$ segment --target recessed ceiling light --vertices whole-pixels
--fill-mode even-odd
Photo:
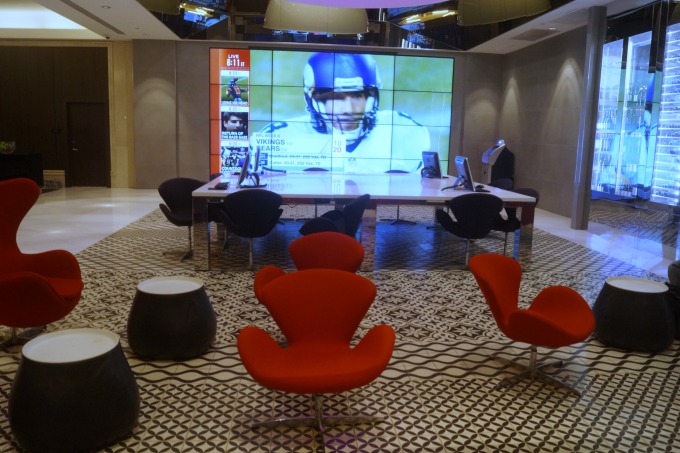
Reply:
[[[111,6],[107,5],[102,5],[101,8],[104,9],[111,9]]]
[[[553,30],[557,30],[557,27],[553,26],[552,27],[548,27],[548,30],[555,31]]]

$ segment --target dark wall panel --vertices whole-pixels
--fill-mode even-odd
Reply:
[[[65,138],[67,128],[66,105],[70,102],[108,102],[108,74],[107,47],[42,47],[0,46],[0,140],[11,140],[16,142],[16,154],[42,153],[44,169],[67,170],[68,165]]]
[[[0,47],[0,108],[0,140],[15,141],[17,145],[15,153],[27,154],[34,153],[42,153],[44,168],[58,168],[53,166],[58,164],[55,152],[55,121],[53,67],[53,53],[51,48]]]

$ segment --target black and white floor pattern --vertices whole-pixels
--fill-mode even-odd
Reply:
[[[460,269],[464,245],[449,233],[425,228],[433,221],[425,216],[415,225],[377,224],[376,272],[364,274],[376,283],[379,293],[356,337],[378,322],[394,326],[398,338],[392,361],[383,375],[369,386],[344,394],[326,396],[326,413],[357,413],[385,415],[385,421],[377,425],[340,426],[328,429],[324,441],[327,452],[677,452],[680,433],[680,342],[676,341],[669,350],[654,355],[610,349],[592,338],[568,348],[538,351],[545,357],[566,359],[568,365],[556,373],[583,391],[581,400],[540,382],[521,384],[507,390],[494,390],[496,382],[513,372],[488,357],[495,353],[507,358],[526,357],[526,345],[509,342],[498,330],[471,273]],[[255,324],[278,336],[277,328],[252,295],[253,271],[246,271],[247,247],[236,238],[231,238],[221,272],[196,272],[191,264],[161,252],[186,248],[186,229],[170,226],[156,211],[79,254],[86,286],[80,303],[68,317],[48,327],[48,331],[79,327],[103,328],[118,334],[140,388],[142,404],[138,425],[130,437],[101,451],[113,452],[317,452],[321,440],[311,428],[250,429],[253,419],[312,413],[309,397],[276,392],[260,387],[245,373],[234,345],[237,334],[245,325]],[[151,277],[182,274],[202,279],[218,317],[218,335],[212,347],[203,357],[182,362],[142,360],[129,350],[126,334],[127,315],[138,283]],[[522,303],[528,303],[546,285],[561,284],[575,288],[592,304],[607,276],[627,274],[661,281],[659,277],[538,230],[534,232],[533,266],[523,275]],[[19,349],[0,355],[0,452],[22,452],[13,438],[7,419],[7,399],[20,358]],[[296,235],[302,221],[288,220],[272,234],[256,243],[255,262],[293,268],[284,248]],[[474,243],[472,253],[503,250],[501,235]]]

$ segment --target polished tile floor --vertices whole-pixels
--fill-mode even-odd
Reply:
[[[370,386],[326,399],[326,412],[381,413],[387,420],[375,426],[337,427],[327,430],[323,442],[328,452],[601,452],[673,452],[680,441],[680,409],[675,398],[680,392],[680,341],[657,355],[608,348],[593,338],[567,348],[539,351],[545,357],[565,359],[567,366],[555,373],[583,391],[581,400],[540,383],[525,383],[504,391],[494,390],[495,382],[513,372],[488,358],[494,353],[509,358],[526,358],[526,345],[509,342],[497,329],[471,274],[453,265],[462,255],[462,244],[446,232],[423,228],[433,221],[421,210],[401,206],[400,217],[419,221],[416,225],[396,225],[379,221],[375,272],[366,275],[378,286],[378,297],[359,330],[358,337],[377,322],[393,325],[398,336],[393,358],[384,374]],[[169,225],[157,208],[160,199],[155,191],[72,188],[43,194],[21,226],[19,242],[25,252],[63,247],[77,253],[86,286],[80,303],[65,319],[48,326],[48,331],[90,326],[117,332],[140,389],[142,404],[138,425],[131,436],[101,450],[108,452],[320,452],[321,439],[310,429],[251,430],[252,419],[275,416],[296,416],[310,412],[308,398],[264,389],[247,376],[236,351],[235,339],[242,327],[254,323],[277,337],[278,330],[252,293],[253,272],[245,270],[248,250],[235,239],[225,253],[225,272],[195,272],[192,265],[162,252],[186,247],[186,229]],[[570,230],[569,220],[538,209],[531,270],[524,275],[520,303],[527,303],[547,284],[562,284],[574,288],[592,304],[607,276],[630,275],[664,281],[670,259],[636,234],[593,224],[588,232]],[[153,276],[186,274],[203,280],[218,317],[218,334],[210,350],[202,357],[182,362],[146,360],[135,355],[127,344],[126,321],[137,283]],[[12,436],[7,417],[7,400],[21,355],[19,350],[0,355],[0,452],[23,452]],[[281,248],[297,235],[300,221],[288,220],[256,245],[256,265],[272,264],[292,267]],[[471,253],[501,250],[503,242],[494,237],[476,242]],[[287,218],[303,218],[305,208],[285,207]],[[393,210],[378,210],[379,219],[393,218]]]

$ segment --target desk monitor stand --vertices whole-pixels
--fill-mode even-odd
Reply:
[[[441,188],[440,190],[454,189],[466,189],[466,178],[463,176],[458,176],[452,185]]]
[[[254,173],[248,172],[247,178],[253,183],[251,184],[240,183],[239,188],[260,188],[265,187],[268,185],[266,183],[262,184],[260,184],[260,178],[258,173]]]
[[[459,187],[460,186],[465,187],[466,178],[463,176],[458,176],[452,186],[454,189]]]

